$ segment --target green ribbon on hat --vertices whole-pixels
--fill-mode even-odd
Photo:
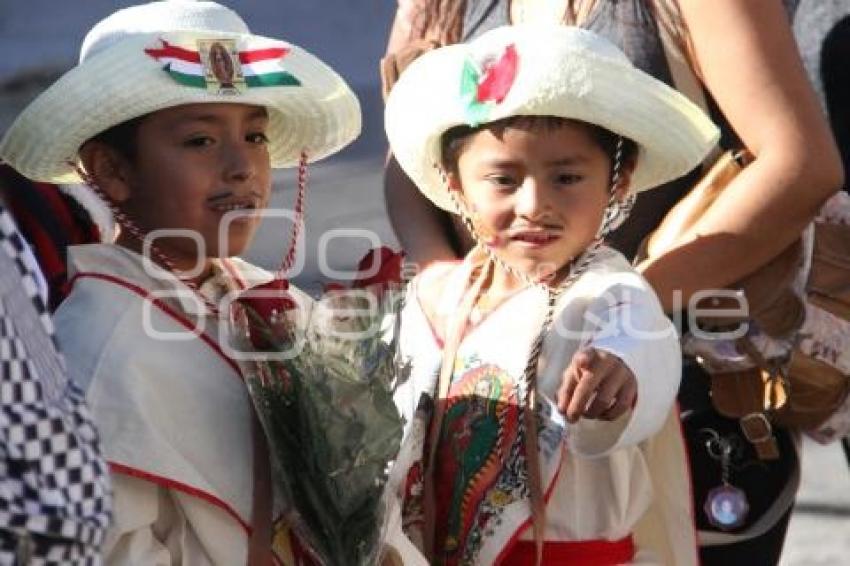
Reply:
[[[487,120],[492,104],[488,102],[480,102],[478,99],[478,90],[480,78],[480,73],[474,64],[467,59],[464,63],[461,80],[461,99],[465,108],[465,122],[472,127],[476,127]]]

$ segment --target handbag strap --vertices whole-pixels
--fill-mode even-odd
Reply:
[[[672,4],[676,0],[656,0],[657,25],[659,37],[670,72],[674,87],[704,112],[707,116],[711,115],[702,82],[695,72],[690,60],[683,50],[683,46],[671,35],[671,30],[677,30],[679,37],[686,37],[687,31],[680,19],[676,16],[679,10]],[[706,166],[715,162],[723,151],[718,143],[709,153],[703,162]]]
[[[425,534],[425,548],[432,558],[436,558],[435,535],[435,491],[434,478],[437,450],[446,408],[446,403],[459,347],[469,321],[469,317],[485,283],[491,278],[495,264],[488,257],[475,275],[471,284],[462,299],[448,329],[441,368],[437,383],[437,395],[435,399],[434,412],[429,431],[423,493]],[[556,289],[548,292],[547,312],[540,330],[533,343],[523,375],[525,387],[525,399],[522,416],[525,433],[523,441],[527,465],[529,494],[536,561],[537,566],[541,566],[545,532],[546,512],[539,458],[537,411],[537,377],[539,361],[544,341],[552,321],[555,306],[559,293]]]
[[[532,522],[532,529],[535,547],[535,565],[539,566],[543,565],[543,553],[546,519],[545,497],[542,480],[538,442],[537,405],[538,401],[537,382],[538,369],[545,339],[553,319],[555,306],[559,295],[558,290],[548,289],[547,311],[541,328],[532,346],[524,373],[524,381],[526,388],[526,401],[522,415],[525,428],[525,452],[527,464]]]
[[[428,434],[427,459],[424,463],[423,507],[424,525],[424,545],[427,555],[436,560],[435,530],[436,513],[435,474],[437,451],[446,409],[447,398],[453,375],[458,351],[468,324],[470,314],[486,280],[492,275],[492,262],[486,260],[476,274],[473,270],[474,278],[462,299],[454,316],[448,325],[439,377],[437,381],[433,412]]]
[[[671,30],[677,30],[677,34],[684,37],[687,32],[679,18],[675,17],[677,13],[675,6],[670,5],[673,0],[656,0],[657,27],[660,39],[675,88],[708,114],[708,105],[701,82],[694,71],[689,59],[683,50],[683,45],[671,35]]]
[[[767,406],[763,412],[753,412],[740,418],[739,423],[744,435],[753,446],[760,460],[777,460],[780,456],[779,447],[770,422],[766,413],[773,408]],[[736,341],[737,348],[751,359],[766,381],[779,379],[787,391],[787,379],[784,371],[779,364],[768,360],[764,357],[749,337],[743,336]],[[769,398],[768,402],[773,406],[774,400]]]

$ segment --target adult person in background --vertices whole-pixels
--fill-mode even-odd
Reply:
[[[823,42],[820,55],[820,76],[830,123],[838,145],[845,171],[850,170],[850,1],[845,1],[848,14],[838,21],[826,36]],[[845,191],[850,189],[845,182]]]
[[[794,35],[810,80],[819,96],[826,112],[840,153],[845,174],[850,168],[850,72],[850,0],[783,0],[793,23]],[[850,437],[846,437],[842,440],[845,456],[850,464]],[[850,192],[850,185],[845,178],[844,191]]]
[[[848,63],[850,59],[850,0],[833,0],[832,9],[843,14],[829,30],[820,46],[820,70],[819,74],[820,84],[832,130],[837,142],[845,172],[850,170],[850,67]],[[794,27],[802,50],[808,44],[807,27]],[[841,442],[848,464],[850,464],[850,437],[844,437]],[[850,185],[845,181],[844,190],[850,192]]]
[[[706,92],[713,117],[723,130],[722,147],[746,146],[756,159],[730,184],[714,206],[678,243],[674,251],[640,267],[670,313],[700,290],[725,288],[770,260],[792,244],[823,202],[843,184],[843,174],[838,152],[801,63],[782,1],[716,0],[712,2],[674,2],[670,0],[560,0],[552,3],[527,0],[401,0],[383,64],[385,90],[391,86],[393,74],[430,45],[466,41],[496,26],[512,22],[551,21],[582,25],[619,45],[637,67],[670,84],[674,83],[658,28],[664,29],[681,45]],[[742,435],[737,421],[722,418],[711,406],[706,375],[687,358],[679,398],[692,467],[695,519],[701,533],[702,564],[775,564],[779,558],[799,478],[799,463],[793,434],[775,430],[780,456],[778,460],[762,461]],[[390,219],[411,260],[423,264],[464,254],[471,242],[457,219],[440,213],[424,199],[390,157],[386,173],[386,199]],[[701,172],[697,171],[638,198],[630,218],[610,236],[609,242],[630,259],[667,212],[691,188]],[[713,489],[723,486],[726,479],[744,492],[750,510],[741,521],[719,526],[703,511]],[[706,448],[714,434],[733,448],[724,462]]]
[[[847,64],[850,59],[850,0],[784,0],[791,17],[794,35],[805,67],[811,81],[827,112],[842,155],[846,172],[850,151],[850,114],[846,102],[850,93],[850,68]]]
[[[95,564],[100,562],[100,547],[110,521],[111,503],[107,466],[100,453],[97,434],[79,389],[68,380],[63,360],[57,351],[47,307],[47,285],[28,247],[6,209],[0,195],[0,564],[29,564],[31,560],[52,564]]]

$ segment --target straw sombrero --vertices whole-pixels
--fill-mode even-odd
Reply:
[[[443,209],[455,211],[436,164],[440,163],[441,136],[452,127],[465,124],[474,126],[517,115],[557,116],[593,123],[637,142],[640,151],[630,186],[631,193],[649,189],[685,174],[701,162],[718,140],[719,131],[700,109],[676,91],[634,67],[624,54],[608,41],[591,32],[574,27],[560,26],[519,25],[496,28],[467,43],[445,47],[425,53],[405,70],[388,97],[385,113],[385,126],[393,154],[404,171],[430,200]]]
[[[297,164],[302,149],[313,162],[339,150],[360,135],[361,117],[359,102],[342,78],[316,57],[294,45],[253,34],[234,11],[209,1],[171,0],[140,5],[118,11],[97,24],[85,37],[79,63],[37,98],[20,115],[0,142],[0,157],[25,176],[38,181],[69,183],[80,181],[74,169],[79,147],[93,136],[124,121],[162,109],[184,104],[222,102],[258,105],[269,109],[270,121],[268,133],[272,167],[279,168]],[[230,59],[217,67],[213,59]]]

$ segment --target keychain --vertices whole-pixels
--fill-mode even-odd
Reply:
[[[731,464],[730,463],[734,448],[734,437],[726,437],[722,436],[712,429],[701,429],[710,437],[706,442],[706,448],[709,455],[714,459],[719,461],[721,466],[721,485],[710,490],[703,507],[710,523],[721,530],[732,530],[743,524],[749,511],[749,504],[744,491],[732,485],[729,481]]]

